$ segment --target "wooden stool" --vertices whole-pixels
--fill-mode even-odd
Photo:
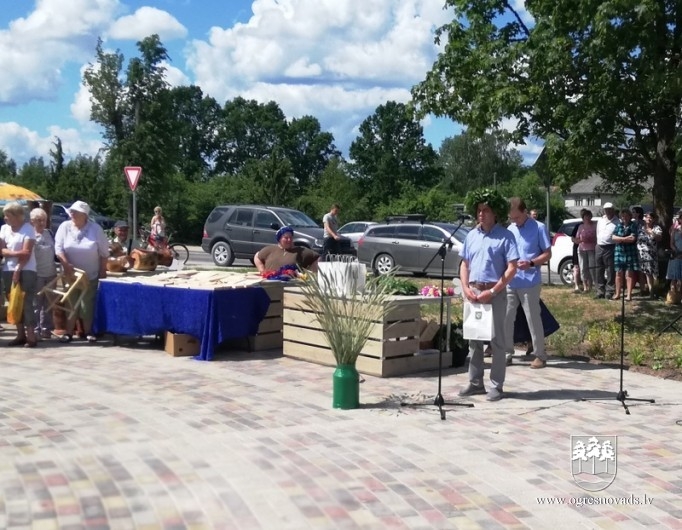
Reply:
[[[66,313],[68,319],[71,319],[75,313],[77,305],[81,302],[87,291],[89,282],[86,273],[79,269],[74,269],[74,275],[70,278],[61,273],[52,281],[47,284],[38,294],[45,294],[49,302],[48,310],[52,309],[57,305],[61,307]]]

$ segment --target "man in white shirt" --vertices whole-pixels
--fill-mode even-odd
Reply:
[[[615,283],[614,262],[615,244],[612,239],[615,228],[619,224],[619,220],[612,203],[608,202],[603,205],[604,215],[597,222],[597,245],[595,250],[596,278],[597,293],[595,298],[611,298],[615,290]]]

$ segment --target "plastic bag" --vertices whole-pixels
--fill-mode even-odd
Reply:
[[[494,335],[492,304],[473,303],[468,301],[463,304],[463,339],[470,340],[491,341]]]
[[[10,324],[20,324],[23,319],[23,310],[25,293],[21,288],[20,284],[16,283],[13,283],[10,292],[9,299],[9,303],[7,311],[7,322]]]

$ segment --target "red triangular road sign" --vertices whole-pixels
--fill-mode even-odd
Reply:
[[[142,168],[139,166],[126,166],[124,169],[125,174],[129,184],[131,191],[135,191],[139,181],[142,172]]]

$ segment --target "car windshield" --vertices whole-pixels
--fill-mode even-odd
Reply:
[[[444,230],[450,234],[457,229],[457,230],[453,237],[462,244],[471,228],[462,226],[457,227],[457,225],[449,223],[434,223],[434,225]]]
[[[294,210],[275,210],[285,225],[293,227],[320,227],[313,220],[304,213]]]

